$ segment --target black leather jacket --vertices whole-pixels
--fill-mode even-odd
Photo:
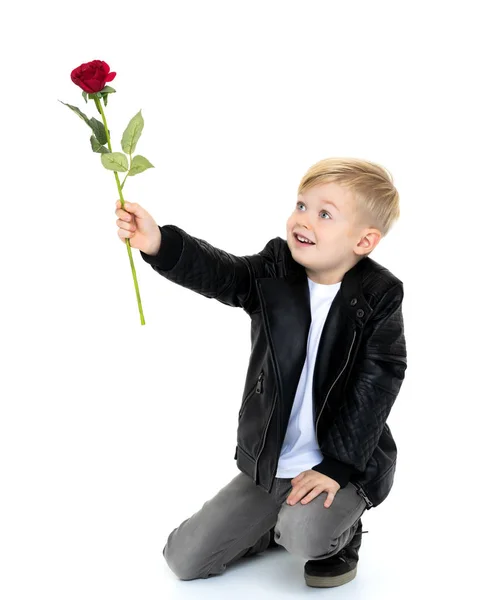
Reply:
[[[259,253],[240,257],[219,249],[173,225],[159,226],[162,236],[161,248],[156,256],[141,254],[154,270],[171,281],[230,306],[240,307],[251,317],[251,352],[238,418],[236,455],[237,467],[267,491],[271,491],[298,383],[306,356],[311,317],[308,283],[305,268],[293,259],[286,241],[280,237],[272,238]],[[407,365],[402,309],[403,283],[390,271],[369,257],[364,257],[344,275],[340,288],[331,305],[320,339],[313,379],[314,416],[318,443],[324,460],[311,468],[337,480],[342,489],[350,481],[365,500],[369,509],[378,505],[386,498],[392,487],[396,465],[397,448],[386,420],[401,387]]]

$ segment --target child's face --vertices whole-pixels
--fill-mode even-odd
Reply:
[[[378,242],[381,234],[377,229],[368,228],[357,211],[352,192],[336,183],[332,182],[316,185],[298,196],[296,207],[287,221],[287,242],[294,259],[305,267],[308,276],[319,283],[332,284],[341,281],[345,272],[349,270],[364,254],[369,253]],[[314,242],[314,245],[305,245],[298,242],[293,232],[297,232]]]

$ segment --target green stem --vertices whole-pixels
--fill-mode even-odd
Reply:
[[[137,279],[136,272],[133,260],[129,238],[125,238],[131,268],[133,276],[137,301],[140,314],[140,321],[143,326],[145,323]],[[98,109],[101,114],[106,134],[108,147],[111,153],[112,149],[108,129],[105,115],[98,96],[94,96],[94,100]],[[117,171],[114,171],[114,173],[120,198],[122,208],[124,208],[124,199],[122,193],[122,189],[123,185],[120,185],[119,177]],[[123,182],[124,185],[128,173]]]
[[[121,185],[121,188],[122,190],[125,183],[126,179],[128,176],[128,171]],[[130,167],[131,165],[131,158],[130,160]]]

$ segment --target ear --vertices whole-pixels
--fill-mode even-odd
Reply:
[[[369,229],[361,234],[361,237],[357,245],[357,249],[362,250],[357,254],[368,254],[376,247],[380,240],[382,236],[380,231],[376,229]]]

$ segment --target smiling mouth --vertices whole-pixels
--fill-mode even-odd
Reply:
[[[301,242],[298,238],[296,233],[293,233],[293,237],[295,241],[298,246],[304,246],[302,247],[311,246],[311,247],[316,244],[312,242],[311,243],[307,242]]]

